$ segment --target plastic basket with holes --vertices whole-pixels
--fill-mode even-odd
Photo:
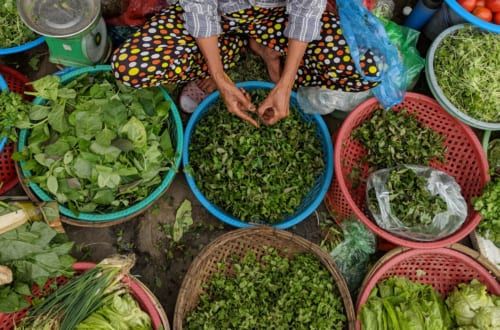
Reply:
[[[366,154],[366,149],[357,141],[351,137],[353,130],[365,121],[370,118],[373,112],[380,107],[375,97],[366,101],[353,110],[344,122],[338,134],[335,145],[335,171],[336,179],[331,186],[326,199],[329,208],[341,218],[345,218],[354,215],[380,237],[396,245],[417,248],[434,248],[443,247],[459,241],[468,235],[476,227],[480,220],[480,216],[470,205],[472,198],[480,195],[483,188],[489,177],[486,156],[478,139],[470,128],[443,110],[436,101],[426,96],[414,93],[407,93],[403,102],[394,108],[395,112],[405,108],[424,125],[434,130],[445,137],[445,145],[447,149],[444,164],[433,160],[429,166],[443,171],[454,177],[461,188],[461,192],[468,204],[468,216],[461,228],[451,235],[442,239],[430,242],[418,242],[399,237],[381,228],[371,219],[370,214],[366,207],[366,180],[369,174],[369,167],[363,160]]]
[[[7,144],[7,137],[2,137],[0,143],[0,195],[2,195],[15,186],[18,182],[18,178],[15,169],[15,165],[11,157],[14,150],[14,144]],[[18,93],[24,96],[24,90],[30,90],[30,86],[28,85],[29,79],[17,71],[4,65],[0,65],[0,90],[3,92],[9,91]],[[25,96],[26,100],[30,100],[31,99]]]
[[[367,275],[361,287],[356,306],[358,318],[361,308],[368,299],[371,292],[378,282],[393,276],[402,276],[414,281],[433,286],[441,295],[445,296],[459,284],[469,282],[474,278],[486,285],[490,293],[500,296],[499,272],[483,257],[477,252],[459,244],[455,244],[448,248],[439,248],[431,250],[397,248],[389,252],[378,261]],[[359,318],[355,329],[361,329]]]
[[[165,311],[157,299],[145,285],[133,276],[129,275],[129,276],[124,277],[123,281],[129,288],[130,293],[138,303],[142,310],[150,316],[154,330],[168,330],[170,329],[168,320]],[[4,314],[0,313],[0,330],[11,330],[15,329],[15,325],[19,323],[27,313],[26,308],[25,310],[15,313]],[[73,265],[73,267],[76,273],[82,273],[96,266],[94,263],[84,262],[78,262]],[[42,291],[34,286],[33,291],[34,297],[41,297],[50,294],[53,281],[48,281]],[[58,286],[64,285],[67,281],[67,279],[63,277],[59,277],[55,281]]]

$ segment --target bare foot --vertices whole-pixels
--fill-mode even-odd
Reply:
[[[214,80],[211,78],[207,78],[205,79],[201,79],[197,81],[196,80],[196,85],[206,93],[209,94],[216,90],[217,87]]]
[[[249,44],[252,51],[262,58],[266,65],[269,76],[271,80],[275,83],[279,81],[281,74],[281,70],[280,53],[265,46],[259,44],[251,37]]]

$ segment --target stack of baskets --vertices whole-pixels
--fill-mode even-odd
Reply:
[[[129,287],[130,293],[138,303],[142,310],[150,316],[154,330],[168,330],[170,329],[167,317],[163,308],[151,291],[140,281],[133,276],[130,275],[123,278],[123,282]],[[16,313],[4,314],[0,313],[0,330],[10,330],[14,329],[16,324],[21,321],[28,311],[24,310]],[[78,262],[73,265],[75,272],[82,273],[96,266],[95,264],[87,262]],[[35,297],[40,297],[44,295],[49,294],[52,283],[49,281],[46,285],[43,290],[33,290]],[[67,278],[61,277],[55,280],[58,286],[63,285],[67,282]]]

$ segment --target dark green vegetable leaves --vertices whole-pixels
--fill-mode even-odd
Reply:
[[[320,142],[316,134],[315,127],[301,119],[296,110],[292,109],[290,117],[271,127],[265,126],[255,128],[242,121],[228,112],[222,102],[218,102],[200,121],[195,128],[190,145],[190,163],[193,174],[200,189],[209,200],[222,209],[243,221],[265,223],[275,223],[294,213],[323,171],[325,166]],[[260,103],[265,96],[265,91],[251,92],[253,103]]]
[[[500,177],[490,182],[486,187],[480,197],[474,199],[473,203],[474,209],[480,213],[482,217],[482,219],[477,228],[478,233],[493,242],[496,246],[500,248]]]
[[[36,92],[31,94],[50,100],[47,105],[36,105],[31,108],[30,118],[35,123],[28,140],[28,146],[20,158],[27,160],[27,167],[33,174],[29,179],[54,196],[59,203],[66,204],[76,212],[106,212],[121,209],[145,198],[161,181],[161,174],[168,170],[172,163],[174,152],[166,124],[169,113],[169,106],[159,89],[134,90],[117,83],[110,73],[93,76],[82,76],[64,86],[60,85],[57,77],[49,76],[33,83]]]
[[[30,224],[26,224],[16,229],[0,235],[0,265],[4,265],[12,269],[14,274],[14,284],[0,287],[0,312],[7,313],[17,311],[29,306],[24,297],[31,295],[31,286],[35,284],[42,288],[48,279],[63,276],[71,277],[73,273],[72,266],[74,260],[69,254],[74,244],[69,241],[66,235],[57,233],[44,222],[34,222]]]
[[[0,92],[0,138],[6,137],[13,141],[17,141],[17,134],[15,130],[16,127],[21,128],[30,128],[30,120],[28,116],[30,105],[24,101],[19,94],[11,92]]]
[[[275,249],[270,248],[259,261],[253,252],[248,252],[243,258],[234,260],[230,266],[235,275],[228,275],[226,271],[229,265],[221,264],[218,273],[214,274],[207,285],[206,290],[201,296],[198,305],[187,317],[185,324],[185,329],[339,329],[343,329],[346,324],[346,318],[342,300],[330,274],[315,257],[308,254],[297,255],[291,259],[281,257]]]
[[[427,165],[432,160],[444,161],[445,150],[444,143],[444,137],[435,132],[431,129],[424,126],[412,115],[405,110],[398,112],[379,109],[374,112],[371,118],[366,121],[353,132],[353,137],[363,144],[367,150],[367,154],[366,161],[372,166],[378,169],[393,167],[397,165],[413,164],[414,165]]]

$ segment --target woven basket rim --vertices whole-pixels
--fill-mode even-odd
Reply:
[[[346,329],[354,330],[355,320],[354,306],[346,283],[340,272],[337,268],[334,261],[329,254],[322,250],[319,246],[308,240],[295,234],[268,226],[257,226],[250,228],[245,228],[231,231],[218,237],[203,248],[190,265],[181,285],[177,299],[174,313],[173,328],[179,330],[183,330],[183,322],[186,316],[189,311],[184,309],[185,301],[189,296],[194,296],[192,288],[194,280],[200,278],[203,273],[205,266],[205,261],[210,259],[213,253],[217,251],[219,247],[223,246],[227,243],[242,238],[251,239],[251,236],[256,235],[271,237],[276,241],[280,240],[283,242],[293,242],[302,247],[317,258],[329,272],[339,292],[342,299],[347,319]]]
[[[457,242],[471,233],[480,221],[480,215],[476,212],[467,217],[468,221],[452,234],[444,238],[429,242],[415,241],[400,237],[381,228],[365,214],[363,210],[358,207],[351,194],[343,174],[343,165],[341,161],[335,161],[335,179],[344,197],[355,216],[377,235],[398,246],[402,246],[420,249],[430,249],[444,247]],[[481,144],[471,128],[452,116],[441,107],[437,101],[428,96],[411,92],[406,93],[405,100],[410,99],[418,101],[422,100],[439,107],[444,115],[453,122],[458,125],[474,148],[478,153],[478,165],[480,169],[481,180],[485,183],[489,180],[488,169],[488,163],[482,148]],[[352,129],[347,128],[355,119],[359,117],[359,113],[378,102],[375,98],[371,98],[362,103],[352,111],[343,123],[340,129],[335,143],[334,152],[334,159],[338,160],[342,158],[344,140],[351,138]]]

